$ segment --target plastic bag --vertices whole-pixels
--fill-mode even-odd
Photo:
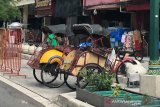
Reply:
[[[109,57],[110,62],[113,62],[116,58],[116,56],[115,49],[113,48],[111,53]]]

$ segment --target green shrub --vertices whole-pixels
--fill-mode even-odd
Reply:
[[[84,76],[83,77],[85,76],[86,81],[89,82],[89,86],[92,86],[93,87],[95,91],[107,91],[111,90],[112,80],[112,75],[111,75],[107,72],[104,70],[104,71],[100,73],[98,72],[89,71],[85,70],[87,71],[82,73],[84,74],[80,74]]]

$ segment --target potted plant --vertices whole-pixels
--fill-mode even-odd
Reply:
[[[83,71],[80,75],[85,78],[85,81],[89,83],[87,87],[84,89],[77,89],[76,93],[77,97],[77,99],[81,100],[82,101],[87,102],[97,107],[103,107],[104,105],[104,97],[100,95],[97,94],[102,94],[98,92],[102,92],[109,91],[109,93],[112,93],[112,86],[111,88],[112,82],[112,75],[111,75],[106,71],[100,72],[102,73],[97,72],[93,72],[93,71],[86,70],[85,72]]]
[[[119,97],[120,93],[122,95],[123,93],[123,97],[125,97],[125,93],[120,90],[120,87],[117,83],[113,89],[112,85],[112,81],[114,77],[114,75],[109,74],[109,72],[105,70],[104,71],[100,73],[86,70],[81,76],[85,77],[86,81],[89,82],[88,86],[84,89],[77,89],[76,94],[78,99],[82,101],[86,102],[93,105],[97,107],[104,107],[117,106],[122,105],[119,107],[129,107],[125,104],[115,103],[112,104],[113,100]],[[120,96],[122,100],[123,100],[122,96]],[[128,98],[130,97],[126,97],[126,99]]]
[[[113,88],[112,85],[113,75],[110,75],[109,72],[105,71],[101,73],[90,71],[85,70],[87,71],[80,75],[86,76],[85,77],[87,82],[89,82],[89,86],[84,89],[77,89],[76,94],[77,99],[90,104],[96,107],[132,107],[144,105],[156,105],[156,104],[148,102],[149,97],[147,97],[147,98],[142,95],[129,92],[120,89],[120,88],[119,84],[116,84]],[[159,100],[155,99],[156,102],[160,102]]]
[[[86,77],[88,82],[89,82],[89,86],[91,86],[92,87],[94,91],[110,91],[111,90],[112,80],[112,75],[108,75],[110,74],[108,72],[104,72],[100,73],[96,72],[95,73],[91,73],[90,77]]]

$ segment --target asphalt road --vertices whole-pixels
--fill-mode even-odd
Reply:
[[[10,86],[0,81],[0,107],[45,107],[31,98],[22,93]]]

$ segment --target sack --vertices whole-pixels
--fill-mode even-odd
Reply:
[[[133,60],[137,63],[136,64],[126,63],[127,73],[134,74],[135,73],[139,74],[143,74],[147,73],[147,69],[145,69],[141,63],[137,60]]]
[[[111,61],[109,62],[111,62],[115,61],[116,57],[115,49],[113,48],[111,53],[108,59]]]

